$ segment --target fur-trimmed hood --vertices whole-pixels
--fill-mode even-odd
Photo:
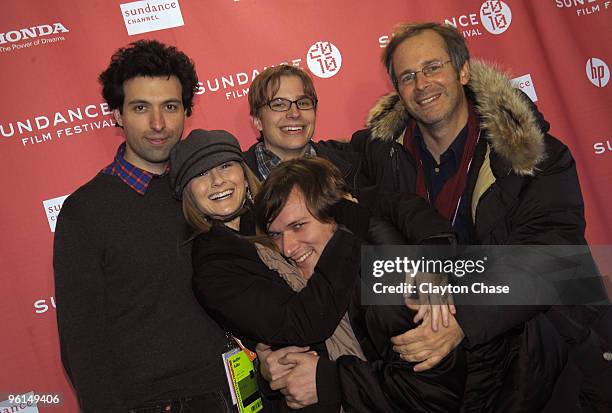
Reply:
[[[511,164],[515,173],[522,175],[532,175],[545,155],[544,134],[548,129],[548,124],[541,116],[535,107],[526,96],[512,86],[508,76],[491,65],[472,59],[470,63],[470,80],[467,86],[474,98],[474,103],[481,120],[481,128],[487,131],[486,135],[492,149]],[[369,113],[367,125],[370,130],[372,139],[390,140],[397,138],[398,131],[402,131],[410,117],[397,93],[393,92],[381,98]]]

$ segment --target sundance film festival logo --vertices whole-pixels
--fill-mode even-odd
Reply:
[[[504,2],[500,0],[487,0],[482,3],[479,12],[473,11],[445,18],[443,23],[455,27],[465,38],[482,36],[483,32],[481,29],[481,24],[490,34],[497,35],[504,33],[509,28],[512,21],[512,13],[510,7]],[[379,47],[383,48],[390,42],[390,36],[384,35],[378,38]]]
[[[612,9],[612,1],[608,0],[555,0],[556,7],[559,8],[575,9],[576,15],[581,17],[583,16],[587,16],[601,12],[605,10]]]
[[[64,201],[69,195],[66,195],[43,201],[43,206],[47,217],[51,232],[55,232],[55,229],[57,220],[57,216],[58,216]]]
[[[56,301],[54,296],[50,296],[48,297],[40,298],[34,301],[33,306],[34,312],[37,314],[43,314],[51,310],[56,311]]]
[[[507,4],[500,0],[487,0],[481,5],[480,14],[481,20],[486,30],[493,34],[498,35],[506,31],[510,25],[512,18],[511,10]]]
[[[269,67],[273,67],[277,64],[259,68],[252,68],[246,69],[233,73],[228,73],[214,76],[204,80],[199,81],[196,91],[197,95],[221,92],[225,95],[226,100],[243,98],[247,96],[249,91],[249,85],[259,73]],[[302,58],[295,58],[288,61],[281,62],[277,65],[291,65],[299,68],[302,61]]]
[[[89,104],[79,107],[64,108],[53,113],[46,113],[19,120],[13,120],[0,125],[0,138],[8,138],[18,137],[24,147],[63,139],[72,139],[77,136],[100,129],[115,126],[115,121],[109,116],[113,114],[106,102],[97,104]],[[0,139],[0,142],[9,140]]]
[[[608,66],[603,60],[593,57],[588,60],[586,64],[586,74],[588,78],[592,84],[598,87],[605,87],[608,83],[610,79],[610,71]]]
[[[38,25],[0,33],[0,53],[4,53],[36,47],[43,45],[64,41],[65,37],[63,35],[48,37],[60,33],[67,33],[70,31],[61,23],[57,22],[55,23]]]
[[[323,78],[330,78],[337,74],[341,68],[342,60],[341,54],[338,48],[332,43],[325,41],[318,41],[310,47],[307,53],[307,64],[310,71],[318,77]]]
[[[607,140],[600,142],[595,143],[593,146],[594,151],[596,155],[600,155],[606,153],[612,153],[612,139],[607,139]]]
[[[183,26],[184,24],[180,7],[178,0],[154,0],[148,1],[140,1],[122,4],[120,6],[126,28],[129,35],[133,35],[176,27]]]

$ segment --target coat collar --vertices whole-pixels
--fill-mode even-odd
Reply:
[[[473,100],[481,121],[481,128],[487,131],[486,136],[493,151],[511,165],[514,172],[520,175],[534,175],[537,166],[545,157],[544,135],[548,129],[548,124],[541,116],[534,105],[524,94],[513,87],[508,76],[491,65],[472,59],[470,63],[470,80],[465,90]],[[371,139],[392,140],[398,138],[410,117],[397,93],[393,92],[382,97],[371,110],[368,117],[367,126],[371,129]]]

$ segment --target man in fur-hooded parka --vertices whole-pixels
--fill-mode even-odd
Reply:
[[[548,133],[549,126],[526,95],[511,86],[508,78],[493,68],[477,61],[471,61],[462,36],[454,29],[433,23],[401,25],[382,56],[396,91],[382,98],[370,112],[367,128],[354,134],[350,143],[362,154],[360,188],[362,192],[416,192],[426,198],[453,223],[463,243],[490,245],[552,245],[585,244],[585,225],[583,201],[574,161],[567,147]],[[464,306],[456,314],[459,330],[436,340],[426,329],[396,342],[411,361],[430,363],[461,342],[472,351],[463,411],[541,412],[554,399],[553,390],[566,364],[568,353],[580,344],[581,364],[593,369],[583,374],[603,379],[610,374],[601,355],[609,349],[606,321],[602,308],[587,307],[565,312],[540,306],[484,307]],[[592,400],[578,399],[579,378],[570,379],[576,392],[567,402],[592,406],[607,403],[597,389],[591,389]],[[449,178],[441,184],[435,175],[449,158],[455,158],[455,175],[464,173],[463,180]],[[436,191],[438,196],[453,186],[460,189],[457,197],[448,197],[444,206],[430,196]],[[601,331],[604,340],[588,341],[595,335],[589,327]],[[423,348],[428,346],[438,350],[425,355]],[[424,151],[429,152],[429,163],[422,160]],[[416,344],[414,339],[423,340],[423,345]]]

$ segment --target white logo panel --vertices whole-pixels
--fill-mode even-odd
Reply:
[[[57,216],[58,216],[64,201],[69,195],[67,195],[43,201],[43,206],[50,226],[51,232],[55,232],[55,229],[57,220]]]
[[[165,0],[149,1],[145,0],[122,4],[120,6],[126,28],[129,35],[133,35],[176,27],[183,26],[184,22],[178,0]]]
[[[500,0],[486,0],[481,4],[480,15],[481,21],[487,31],[493,34],[498,35],[506,31],[510,26],[512,19],[512,13],[510,7],[504,2]]]
[[[608,83],[610,79],[610,70],[607,64],[602,60],[598,58],[593,57],[588,60],[586,64],[586,74],[588,78],[592,84],[598,87],[605,87]]]
[[[511,80],[512,85],[527,94],[532,101],[535,102],[538,100],[533,81],[530,74],[528,74],[512,79]]]
[[[337,74],[341,68],[342,60],[341,54],[338,48],[330,42],[324,41],[318,41],[309,48],[307,55],[307,64],[310,71],[318,77],[323,78],[330,78]]]

